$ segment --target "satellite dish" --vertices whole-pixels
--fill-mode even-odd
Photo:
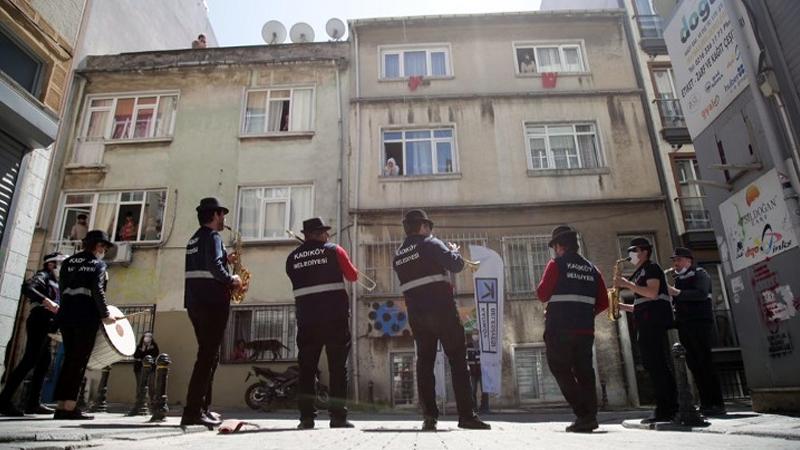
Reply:
[[[274,20],[266,22],[262,28],[262,37],[267,44],[279,44],[284,42],[286,38],[286,30],[284,26],[281,22]]]
[[[326,31],[329,36],[332,40],[337,41],[341,40],[344,35],[345,31],[345,25],[343,21],[337,18],[332,18],[326,22]]]
[[[314,42],[314,32],[311,26],[303,22],[299,22],[292,26],[290,30],[290,38],[293,43],[297,43]]]

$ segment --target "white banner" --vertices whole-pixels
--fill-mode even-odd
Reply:
[[[480,348],[483,392],[497,395],[501,394],[502,375],[503,329],[504,271],[503,261],[499,254],[483,246],[469,245],[470,255],[473,260],[480,261],[480,269],[473,274],[475,286],[475,296]]]
[[[682,0],[663,32],[674,74],[674,90],[680,101],[690,135],[694,139],[743,91],[748,84],[745,65],[742,59],[741,44],[737,42],[734,30],[735,22],[731,20],[725,7],[725,0]],[[668,115],[677,113],[669,104],[662,105]],[[749,27],[749,21],[745,20],[745,24]]]
[[[733,195],[719,206],[722,221],[728,248],[728,256],[734,273],[797,246],[797,238],[794,233],[777,172],[774,168],[759,178],[742,190]]]

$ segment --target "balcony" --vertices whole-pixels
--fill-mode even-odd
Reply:
[[[667,54],[667,47],[663,35],[663,25],[661,16],[657,15],[636,15],[634,17],[637,23],[640,34],[640,38],[639,45],[644,52],[651,56]]]
[[[653,102],[657,105],[662,126],[661,132],[662,138],[672,145],[677,146],[692,143],[691,137],[688,130],[679,100],[675,99],[655,99]]]

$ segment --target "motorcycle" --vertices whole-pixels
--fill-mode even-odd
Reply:
[[[283,372],[276,372],[268,368],[253,366],[245,380],[246,384],[252,376],[258,380],[248,387],[245,394],[245,402],[251,409],[268,412],[274,409],[277,402],[291,403],[296,402],[299,377],[299,366],[295,365],[289,367]],[[321,409],[326,409],[329,401],[329,394],[328,387],[319,382],[318,376],[316,382],[316,408]]]

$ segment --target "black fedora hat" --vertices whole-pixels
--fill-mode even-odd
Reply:
[[[559,225],[552,230],[552,236],[550,241],[548,244],[549,247],[553,247],[558,241],[564,238],[577,238],[577,231],[571,227],[567,225]]]
[[[678,257],[682,257],[689,258],[693,260],[694,258],[692,252],[688,248],[682,247],[676,247],[673,252],[673,255],[670,256],[670,260]]]
[[[652,249],[652,245],[649,240],[643,237],[636,237],[630,241],[627,251],[632,251],[638,248]]]
[[[301,231],[304,235],[315,231],[322,230],[329,230],[332,228],[326,225],[322,218],[314,217],[303,221],[303,228]]]
[[[57,263],[62,261],[68,257],[68,256],[63,254],[59,252],[54,252],[46,255],[45,255],[43,259],[43,263],[46,264],[51,262],[55,262]]]
[[[421,222],[428,223],[433,228],[434,221],[430,220],[427,214],[424,210],[418,209],[414,209],[407,212],[403,220],[403,223],[416,223]]]
[[[88,232],[82,241],[87,248],[90,244],[97,243],[102,243],[110,247],[114,247],[115,245],[110,239],[107,233],[102,230],[96,229]]]
[[[221,204],[216,197],[208,197],[201,199],[199,206],[197,206],[196,211],[216,210],[220,210],[227,214],[229,213],[229,209]]]

